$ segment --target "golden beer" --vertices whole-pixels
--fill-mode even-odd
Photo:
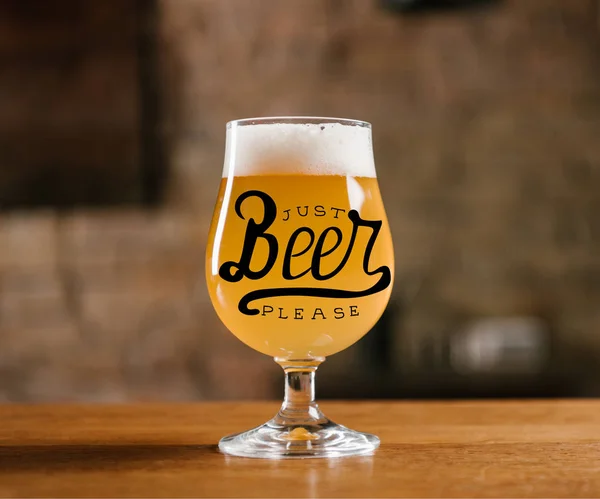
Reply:
[[[365,273],[383,267],[388,268],[393,259],[392,242],[376,178],[330,175],[269,174],[224,178],[221,183],[214,218],[209,236],[206,274],[210,295],[218,315],[228,329],[247,345],[269,356],[294,359],[330,356],[350,346],[370,330],[382,314],[390,296],[391,284],[381,291],[366,296],[350,296],[376,285],[382,273]],[[261,238],[256,241],[250,262],[250,270],[260,270],[276,251],[275,261],[267,274],[259,279],[243,278],[236,282],[229,282],[219,277],[219,268],[226,262],[239,262],[249,220],[263,221],[265,214],[264,204],[260,198],[247,197],[241,205],[242,218],[236,213],[235,204],[241,194],[253,191],[265,192],[276,205],[276,216],[266,231],[277,244],[276,250]],[[251,302],[247,307],[259,312],[254,315],[243,314],[239,309],[240,300],[247,294],[258,289],[330,289],[349,292],[350,297],[293,295],[264,297]],[[365,267],[365,251],[374,235],[373,227],[360,225],[355,231],[353,246],[349,252],[354,226],[348,214],[354,210],[364,220],[381,222]],[[311,268],[318,263],[318,276],[329,276],[340,266],[347,254],[346,262],[335,275],[327,279],[316,279]],[[315,254],[319,240],[323,241],[316,259]]]
[[[317,367],[329,356],[347,348],[370,330],[384,311],[391,293],[394,269],[392,241],[376,177],[371,140],[371,126],[367,122],[333,118],[284,117],[240,120],[228,123],[224,168],[206,250],[206,274],[208,290],[217,314],[230,331],[253,349],[274,357],[285,371],[285,397],[281,408],[275,417],[259,427],[222,438],[218,446],[222,452],[238,456],[280,459],[290,457],[334,457],[372,453],[380,444],[376,435],[354,431],[331,421],[320,411],[315,401],[314,378]]]

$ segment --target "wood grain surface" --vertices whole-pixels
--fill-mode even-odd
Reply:
[[[215,446],[220,436],[261,424],[275,413],[277,403],[219,403],[184,405],[65,406],[0,406],[0,496],[7,497],[423,497],[600,497],[600,401],[564,401],[321,403],[322,408],[333,419],[352,428],[377,433],[383,444],[374,456],[328,460],[296,460],[274,461],[228,457],[220,454]]]

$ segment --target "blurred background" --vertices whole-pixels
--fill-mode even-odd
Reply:
[[[247,348],[224,329],[212,309],[204,283],[204,247],[222,168],[226,121],[243,117],[281,115],[341,116],[372,121],[377,168],[395,242],[397,276],[390,308],[372,332],[353,347],[331,358],[320,368],[319,397],[537,397],[600,395],[600,0],[102,0],[1,0],[0,5],[0,402],[244,399],[281,397],[282,374],[272,360]]]

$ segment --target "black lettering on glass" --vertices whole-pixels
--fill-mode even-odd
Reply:
[[[338,266],[338,267],[328,274],[322,275],[320,273],[320,259],[330,254],[338,248],[343,238],[342,231],[337,227],[329,227],[322,232],[315,246],[315,249],[313,254],[311,267],[313,277],[318,280],[326,280],[336,275],[345,265],[349,257],[352,250],[352,246],[354,241],[354,237],[352,237],[350,245],[343,259]],[[323,247],[328,234],[331,230],[337,237],[336,241],[331,248],[323,252]]]
[[[302,308],[295,308],[294,317],[294,319],[302,319],[304,318],[302,314],[302,313],[304,309]]]
[[[269,313],[272,313],[273,311],[274,310],[272,306],[267,305],[263,305],[262,316],[266,316],[268,312]]]
[[[338,307],[334,308],[334,318],[337,319],[342,319],[344,316],[345,315],[342,307]]]
[[[287,218],[283,218],[283,221],[288,221],[290,217],[290,209],[286,209],[288,210],[283,210],[284,214],[285,212],[287,216]]]
[[[292,280],[303,276],[310,272],[311,268],[309,268],[296,275],[291,275],[291,264],[292,258],[300,256],[306,253],[312,246],[314,242],[315,236],[314,232],[309,227],[301,227],[294,231],[290,237],[284,256],[282,274],[285,280]],[[296,253],[293,252],[296,241],[302,232],[310,235],[310,240],[306,247]]]
[[[374,245],[382,226],[382,221],[364,220],[356,210],[350,210],[347,215],[352,224],[352,231],[348,247],[340,264],[331,272],[324,275],[320,273],[320,259],[332,253],[341,244],[342,234],[338,227],[327,228],[321,235],[316,243],[311,268],[312,275],[318,280],[324,281],[337,275],[347,263],[356,241],[357,233],[360,227],[370,228],[372,232],[366,245],[363,260],[363,272],[369,276],[379,276],[378,281],[369,288],[361,290],[348,290],[344,289],[299,287],[258,289],[245,294],[238,303],[238,310],[245,315],[257,315],[261,312],[256,308],[248,308],[251,301],[280,296],[302,296],[328,298],[354,298],[368,296],[386,289],[391,284],[391,272],[389,267],[384,265],[372,270],[368,269]],[[253,217],[249,219],[239,262],[229,261],[222,264],[219,270],[219,276],[229,282],[238,282],[244,277],[253,280],[260,279],[269,273],[275,264],[278,253],[278,244],[274,235],[267,232],[277,216],[277,208],[273,199],[265,192],[254,190],[241,194],[236,201],[235,208],[236,213],[242,220],[246,220],[240,211],[243,203],[248,197],[257,197],[262,201],[264,212],[262,222],[257,223]],[[303,255],[314,243],[314,233],[308,228],[296,229],[294,240],[290,239],[285,255],[283,267],[287,274],[286,279],[293,280],[305,275],[307,270],[295,276],[291,275],[290,262],[293,257]],[[254,271],[249,268],[256,245],[259,239],[265,240],[268,245],[267,260],[262,269]],[[303,231],[312,234],[310,245],[294,254],[294,246],[297,238]],[[336,233],[336,241],[330,249],[323,250],[328,232]],[[301,319],[303,309],[295,309],[294,318]],[[335,219],[342,209],[331,208],[336,211]]]
[[[352,305],[349,307],[350,311],[350,316],[353,317],[359,316],[359,313],[357,309],[358,308],[356,305]]]
[[[286,315],[287,316],[283,316],[283,308],[279,307],[278,310],[279,308],[279,317],[277,318],[282,319],[287,319],[290,318]]]
[[[236,201],[235,208],[236,213],[241,219],[245,219],[241,211],[242,204],[248,197],[257,197],[263,202],[264,210],[264,214],[262,222],[257,224],[253,217],[248,221],[241,256],[239,262],[231,261],[223,263],[219,270],[219,276],[223,279],[229,282],[238,282],[244,277],[255,280],[266,276],[272,268],[276,260],[278,251],[278,244],[275,236],[266,232],[275,220],[277,213],[276,205],[273,199],[267,194],[261,191],[255,190],[251,190],[240,195]],[[262,237],[268,244],[269,248],[267,260],[263,268],[257,271],[253,271],[249,268],[257,241]]]
[[[335,214],[334,218],[337,219],[340,211],[345,213],[345,211],[347,210],[343,209],[332,207],[331,210],[335,210],[336,213]]]
[[[312,318],[312,320],[315,320],[317,315],[320,315],[322,319],[326,319],[326,317],[321,308],[315,308]]]
[[[315,216],[317,217],[321,217],[326,215],[326,211],[323,205],[316,205],[314,209],[315,211]]]
[[[301,208],[299,205],[297,208],[298,214],[302,217],[306,217],[308,214],[308,205],[304,206],[305,209],[304,214],[301,213]]]

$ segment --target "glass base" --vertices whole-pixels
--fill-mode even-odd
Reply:
[[[292,425],[281,424],[277,416],[265,424],[248,431],[224,437],[219,443],[219,448],[223,453],[236,456],[255,458],[277,459],[294,458],[328,458],[350,456],[367,455],[372,453],[379,447],[380,441],[378,437],[371,434],[358,432],[337,424],[325,418],[321,418],[313,424]]]

